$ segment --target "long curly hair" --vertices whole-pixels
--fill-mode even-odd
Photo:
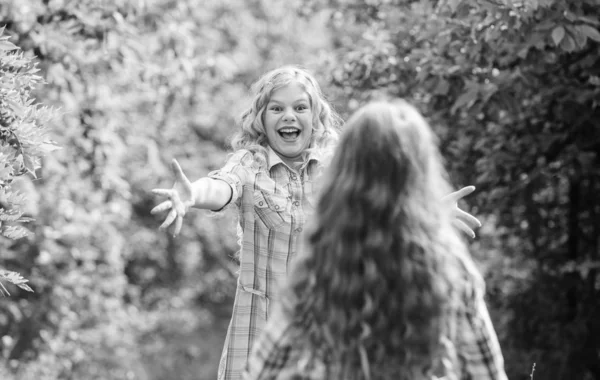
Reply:
[[[254,153],[260,153],[260,157],[266,157],[267,138],[263,120],[264,112],[273,92],[295,81],[301,85],[309,97],[313,118],[312,124],[313,132],[309,150],[314,151],[322,157],[327,157],[331,156],[334,146],[337,141],[342,121],[340,117],[326,98],[314,76],[305,69],[297,66],[285,66],[266,72],[252,87],[253,99],[250,107],[241,114],[240,128],[232,138],[231,144],[234,151],[241,149],[246,149]]]
[[[418,111],[406,102],[399,101],[371,103],[355,113],[347,123],[326,174],[315,214],[306,237],[306,248],[295,261],[281,296],[284,311],[298,326],[298,344],[304,344],[313,357],[339,364],[342,372],[329,378],[337,380],[389,379],[402,380],[427,378],[443,355],[453,325],[452,316],[461,303],[461,295],[467,283],[477,282],[477,271],[460,236],[452,225],[451,207],[441,199],[451,191],[433,132]]]

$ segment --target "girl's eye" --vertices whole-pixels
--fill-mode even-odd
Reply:
[[[296,107],[298,108],[296,109],[301,110],[306,110],[309,108],[305,105],[300,105]]]
[[[270,109],[273,111],[280,111],[281,109],[281,107],[277,106],[272,106]]]

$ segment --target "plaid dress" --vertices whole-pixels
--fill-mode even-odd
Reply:
[[[295,325],[278,306],[258,340],[250,356],[243,376],[243,380],[321,380],[347,378],[342,372],[342,368],[336,363],[326,363],[321,360],[306,360],[310,356],[293,341],[299,335]],[[504,361],[500,346],[481,292],[466,290],[465,294],[466,310],[456,310],[456,329],[452,335],[451,342],[460,368],[446,368],[438,378],[447,378],[450,370],[458,379],[483,380],[508,380],[504,368]]]
[[[271,148],[268,148],[267,164],[260,164],[249,151],[241,150],[233,154],[222,169],[209,173],[209,177],[226,181],[234,191],[230,203],[237,205],[239,211],[240,237],[240,264],[238,280],[232,315],[223,349],[218,371],[218,380],[241,380],[242,372],[255,339],[261,333],[272,310],[273,302],[281,280],[286,277],[290,261],[301,248],[301,233],[309,213],[314,209],[312,205],[315,189],[314,181],[323,169],[316,156],[309,156],[299,172],[290,169]]]

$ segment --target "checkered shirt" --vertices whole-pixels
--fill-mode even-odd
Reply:
[[[320,175],[322,168],[317,157],[309,156],[302,168],[297,172],[289,168],[272,149],[268,148],[267,164],[260,164],[249,151],[243,150],[238,151],[231,156],[223,168],[209,173],[209,177],[226,181],[231,187],[233,192],[230,204],[236,204],[239,213],[240,253],[240,264],[238,280],[231,321],[227,333],[218,370],[218,380],[240,380],[243,369],[254,341],[262,331],[272,309],[273,301],[281,281],[286,277],[290,262],[301,247],[301,234],[308,215],[314,210],[313,203],[316,190],[315,179]]]
[[[259,337],[252,351],[243,375],[243,380],[317,380],[340,379],[347,378],[341,373],[342,367],[333,362],[326,365],[322,362],[316,362],[307,363],[305,358],[310,357],[295,344],[294,339],[299,335],[295,326],[277,306],[274,314],[269,320],[263,332]],[[473,292],[466,312],[457,312],[455,337],[452,342],[456,351],[457,361],[460,368],[453,371],[456,378],[464,380],[507,380],[504,368],[504,362],[498,340],[482,295],[476,296]],[[360,367],[355,371],[362,371]]]

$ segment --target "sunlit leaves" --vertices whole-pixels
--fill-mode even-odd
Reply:
[[[557,45],[558,46],[561,42],[563,39],[565,35],[565,30],[563,26],[559,25],[560,26],[555,27],[552,32],[552,38],[556,46]]]
[[[2,284],[2,280],[13,284],[26,291],[33,292],[33,290],[27,284],[28,280],[22,277],[19,273],[2,270],[0,268],[0,295],[10,295],[7,289]],[[14,233],[18,235],[20,233],[16,232]]]
[[[9,41],[8,42],[9,37],[5,35],[4,36],[5,26],[1,26],[0,29],[0,51],[6,52],[7,51],[17,50],[18,48],[16,45]]]
[[[33,220],[28,217],[23,217],[24,204],[26,200],[24,195],[12,190],[13,181],[17,177],[27,173],[34,177],[43,153],[40,149],[45,138],[45,127],[52,115],[52,111],[35,103],[32,92],[42,79],[37,75],[38,69],[31,59],[25,56],[16,45],[8,41],[9,36],[4,35],[4,28],[0,28],[0,196],[0,239],[18,240],[31,234],[22,224]],[[0,270],[0,293],[8,295],[9,293],[1,281],[9,282],[27,291],[34,291],[25,283],[28,281],[15,272]]]
[[[593,27],[592,26],[583,24],[584,25],[579,25],[575,28],[580,32],[588,38],[596,42],[600,42],[600,33],[597,28]]]
[[[0,235],[6,238],[14,240],[19,239],[27,235],[27,231],[21,226],[12,224],[26,221],[21,216],[20,208],[24,202],[23,195],[9,191],[14,178],[27,173],[35,177],[40,157],[44,154],[41,149],[45,136],[45,130],[46,124],[52,116],[52,111],[35,103],[31,92],[41,82],[41,78],[36,74],[38,70],[32,60],[24,56],[15,45],[6,41],[9,37],[2,35],[4,28],[0,32],[0,42],[6,42],[5,46],[12,45],[12,49],[0,49],[0,108],[0,221],[4,222],[0,227]]]
[[[465,92],[458,97],[454,103],[451,108],[451,112],[454,113],[458,110],[461,109],[467,110],[478,100],[480,91],[479,85],[475,82],[465,84]]]

